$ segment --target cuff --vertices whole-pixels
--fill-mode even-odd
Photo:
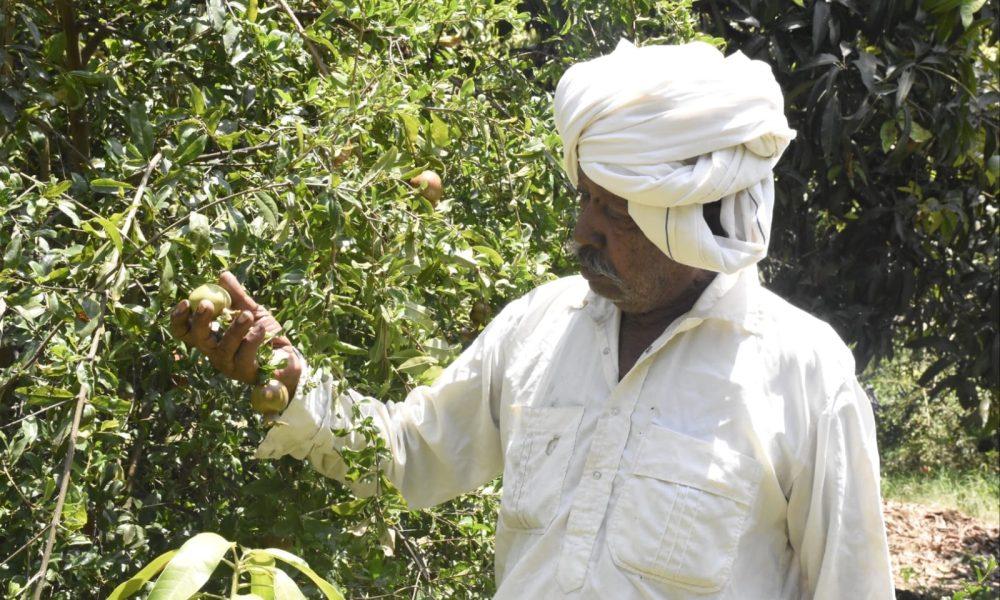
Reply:
[[[288,454],[300,460],[307,456],[323,432],[328,430],[331,418],[331,401],[333,386],[332,377],[323,371],[311,372],[307,363],[303,358],[303,368],[298,387],[294,396],[285,410],[279,417],[256,450],[256,458],[277,458]]]

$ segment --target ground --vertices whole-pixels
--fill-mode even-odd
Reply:
[[[1000,529],[951,509],[900,502],[890,500],[885,503],[885,516],[898,600],[926,600],[950,597],[967,583],[975,580],[973,557],[993,557],[1000,560]],[[1000,598],[1000,569],[993,572],[989,585],[992,597]]]

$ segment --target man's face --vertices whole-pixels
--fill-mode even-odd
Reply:
[[[670,305],[691,290],[694,284],[703,282],[708,273],[673,261],[648,240],[628,213],[628,202],[594,183],[579,169],[579,214],[573,234],[574,249],[581,266],[581,273],[594,292],[611,300],[625,313],[640,314]]]

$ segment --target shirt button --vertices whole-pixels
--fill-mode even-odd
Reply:
[[[608,347],[604,347],[606,348],[603,348],[602,352],[604,355],[608,355],[610,353],[610,349]]]
[[[611,412],[611,414],[616,416],[617,415],[621,412],[620,411],[618,408],[612,408],[610,412]]]
[[[594,471],[592,475],[595,480],[597,480],[601,479],[601,472],[599,471]]]

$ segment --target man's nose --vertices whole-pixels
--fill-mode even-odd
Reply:
[[[604,249],[606,242],[606,238],[603,232],[600,221],[599,211],[595,201],[590,201],[583,204],[578,213],[573,232],[573,240],[581,246],[589,246],[599,249]]]

